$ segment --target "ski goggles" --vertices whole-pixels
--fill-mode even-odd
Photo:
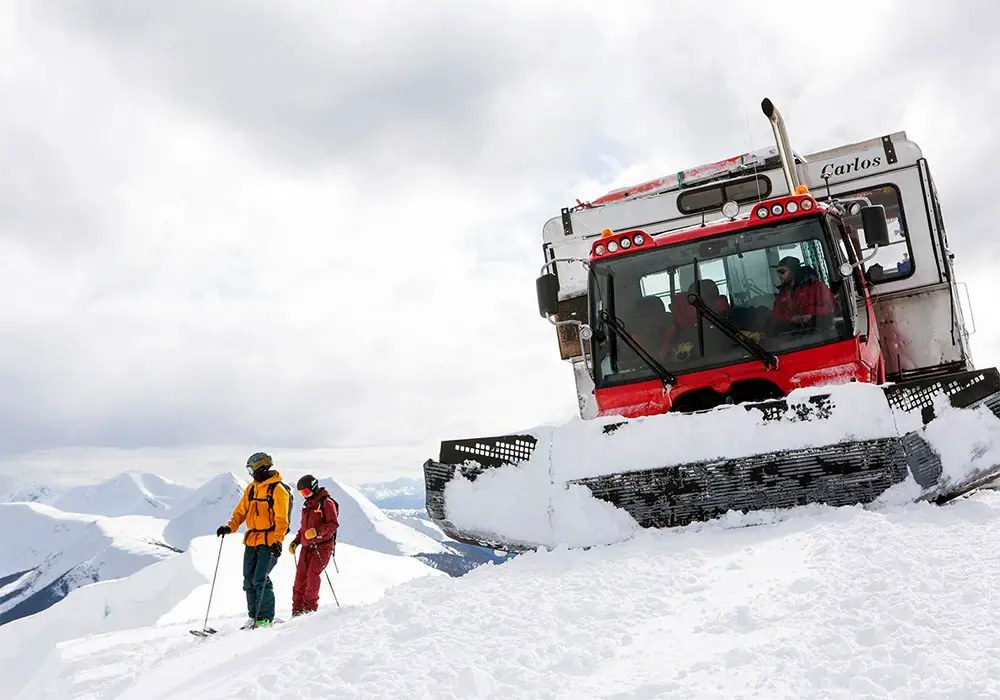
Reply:
[[[309,498],[313,493],[312,489],[308,488],[300,488],[298,490],[301,495],[306,498]]]

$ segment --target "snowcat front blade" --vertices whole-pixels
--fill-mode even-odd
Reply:
[[[834,444],[787,449],[730,458],[700,460],[565,480],[554,486],[584,485],[594,497],[626,511],[641,528],[663,528],[681,526],[722,516],[728,512],[787,508],[815,503],[837,506],[870,504],[889,489],[911,477],[921,489],[916,501],[947,502],[1000,477],[1000,465],[988,465],[958,478],[943,474],[941,459],[924,436],[935,417],[935,403],[945,397],[953,408],[973,409],[983,405],[1000,419],[1000,374],[993,368],[905,382],[880,388],[896,427],[896,434],[870,439],[838,441]],[[471,483],[496,469],[525,469],[539,442],[537,435],[524,434],[442,442],[439,459],[424,463],[427,513],[451,539],[492,549],[520,551],[559,544],[514,536],[489,525],[457,524],[449,517],[448,486],[458,473]],[[727,407],[759,413],[759,423],[798,423],[801,430],[810,430],[810,422],[827,420],[832,410],[829,394],[815,394],[804,403],[792,404],[783,399]],[[603,431],[610,441],[627,421],[605,425]],[[524,508],[525,503],[510,499],[509,509]]]

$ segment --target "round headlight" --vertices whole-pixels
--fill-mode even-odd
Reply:
[[[813,207],[813,201],[810,199],[804,199],[801,203],[801,208],[805,211],[811,210]]]
[[[643,234],[639,233],[634,236],[633,239],[636,246],[642,246],[645,242],[645,238]]]
[[[723,215],[731,219],[736,217],[739,213],[740,208],[737,202],[733,201],[728,201],[723,204],[722,211]]]
[[[599,256],[605,254],[606,250],[605,245],[603,244],[598,244],[594,249],[595,254]]]
[[[798,205],[795,201],[791,201],[786,204],[786,209],[787,213],[792,214],[798,211]]]
[[[783,214],[783,208],[780,203],[776,203],[771,206],[771,212],[777,216]]]
[[[607,244],[607,249],[609,253],[613,253],[617,251],[618,249],[618,243],[614,241],[612,241]]]
[[[759,207],[756,211],[757,217],[762,219],[766,218],[769,214],[767,207]]]
[[[632,240],[627,237],[623,237],[620,241],[620,245],[623,250],[629,248],[632,244]]]

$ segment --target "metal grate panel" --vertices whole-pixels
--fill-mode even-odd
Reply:
[[[888,402],[893,409],[908,412],[920,411],[924,425],[934,419],[933,403],[936,397],[943,394],[947,396],[953,406],[964,408],[1000,391],[1000,375],[994,367],[989,369],[964,372],[946,377],[915,380],[886,387],[885,392]]]
[[[447,441],[441,442],[440,463],[458,465],[471,461],[486,467],[498,467],[510,464],[515,464],[529,459],[538,440],[532,435],[509,435],[481,438]]]

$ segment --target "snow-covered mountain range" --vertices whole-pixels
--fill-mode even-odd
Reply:
[[[126,577],[187,550],[193,540],[210,534],[229,518],[248,481],[248,476],[225,472],[196,488],[179,484],[154,474],[125,472],[96,484],[59,489],[5,478],[0,483],[0,527],[6,532],[25,534],[0,544],[0,625],[44,610],[81,586]],[[460,575],[486,562],[504,560],[490,551],[450,542],[421,510],[383,509],[363,494],[371,494],[381,504],[423,500],[423,484],[416,480],[398,480],[384,484],[365,484],[357,488],[328,478],[320,479],[340,505],[340,528],[338,543],[388,555],[414,557],[427,565],[453,575]],[[295,494],[295,527],[301,497]]]

